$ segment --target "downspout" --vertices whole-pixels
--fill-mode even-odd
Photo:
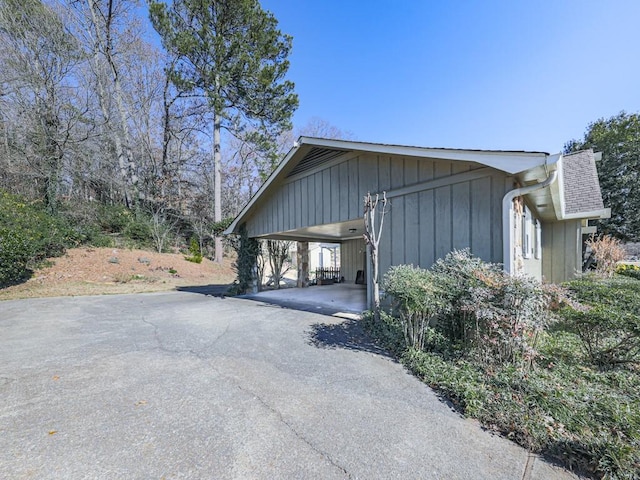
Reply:
[[[515,244],[514,231],[514,215],[513,200],[517,197],[542,189],[552,184],[557,178],[557,170],[553,170],[545,180],[537,184],[519,188],[507,192],[503,198],[502,204],[503,226],[503,270],[510,275],[514,274],[513,269],[514,253],[513,246]]]

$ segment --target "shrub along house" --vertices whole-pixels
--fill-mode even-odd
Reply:
[[[251,238],[294,240],[298,242],[299,270],[298,286],[306,286],[308,242],[341,243],[341,274],[347,282],[354,283],[358,271],[363,270],[369,279],[367,252],[364,241],[363,199],[365,195],[385,192],[389,203],[379,248],[380,275],[393,265],[412,264],[426,268],[452,250],[469,248],[471,253],[487,261],[502,263],[507,272],[528,274],[551,283],[572,278],[582,267],[582,235],[591,232],[587,219],[607,218],[609,211],[603,204],[596,169],[597,156],[590,150],[565,155],[518,151],[493,151],[427,148],[302,137],[225,232],[236,233],[243,224]]]

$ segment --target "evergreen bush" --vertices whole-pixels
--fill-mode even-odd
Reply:
[[[563,327],[577,335],[581,340],[584,350],[591,362],[603,367],[610,367],[618,364],[640,362],[640,282],[634,279],[618,278],[603,280],[587,278],[566,283],[567,287],[579,303],[565,306],[559,312],[563,321]]]
[[[190,241],[189,250],[190,255],[184,257],[187,261],[199,264],[202,262],[203,258],[198,241],[195,237],[192,237]]]
[[[411,265],[399,265],[391,268],[384,276],[382,284],[386,296],[392,299],[393,311],[399,319],[407,346],[417,349],[423,349],[429,323],[435,319],[437,315],[443,311],[444,303],[443,304],[444,293],[435,280],[431,272]]]
[[[633,264],[619,264],[616,268],[616,272],[617,274],[633,278],[640,281],[640,266]]]
[[[63,219],[48,214],[43,204],[38,202],[29,203],[21,197],[0,190],[0,286],[4,286],[22,281],[31,274],[31,270],[48,257],[58,256],[63,254],[67,246],[76,245],[79,241],[79,236]]]

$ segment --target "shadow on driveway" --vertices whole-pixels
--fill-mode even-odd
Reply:
[[[184,286],[176,287],[176,291],[193,293],[224,298],[231,285],[229,284],[209,284],[211,285],[189,286]]]
[[[346,318],[342,323],[317,323],[312,325],[309,334],[309,344],[319,348],[333,349],[340,348],[355,351],[362,351],[393,358],[386,350],[375,344],[362,327],[358,319]],[[315,313],[323,315],[342,317],[347,314],[334,307],[324,306],[309,303],[285,301],[273,299],[267,299],[253,295],[241,295],[236,297],[261,302],[264,306],[297,310]],[[225,298],[228,290],[231,285],[227,284],[209,284],[211,285],[177,287],[176,291],[193,293],[210,296]]]
[[[311,326],[311,330],[309,334],[309,344],[316,346],[318,348],[332,349],[341,348],[354,351],[362,351],[376,354],[392,358],[389,352],[377,345],[368,335],[363,329],[358,320],[352,319],[348,319],[343,322],[335,324],[326,324],[318,323]]]

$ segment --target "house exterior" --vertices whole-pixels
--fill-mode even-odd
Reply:
[[[590,150],[567,155],[540,152],[439,149],[302,137],[229,227],[227,234],[236,233],[244,223],[250,237],[295,240],[302,255],[300,275],[305,276],[304,266],[309,242],[340,243],[342,274],[347,282],[353,283],[359,270],[368,271],[367,250],[364,241],[363,199],[365,195],[385,192],[389,203],[379,248],[380,273],[384,273],[391,265],[412,264],[428,268],[438,259],[455,249],[469,248],[473,254],[487,261],[502,263],[509,273],[525,273],[549,282],[558,282],[571,278],[581,269],[582,237],[588,230],[588,219],[606,218],[610,213],[603,205],[596,169],[597,156]],[[306,284],[301,277],[299,286]]]

